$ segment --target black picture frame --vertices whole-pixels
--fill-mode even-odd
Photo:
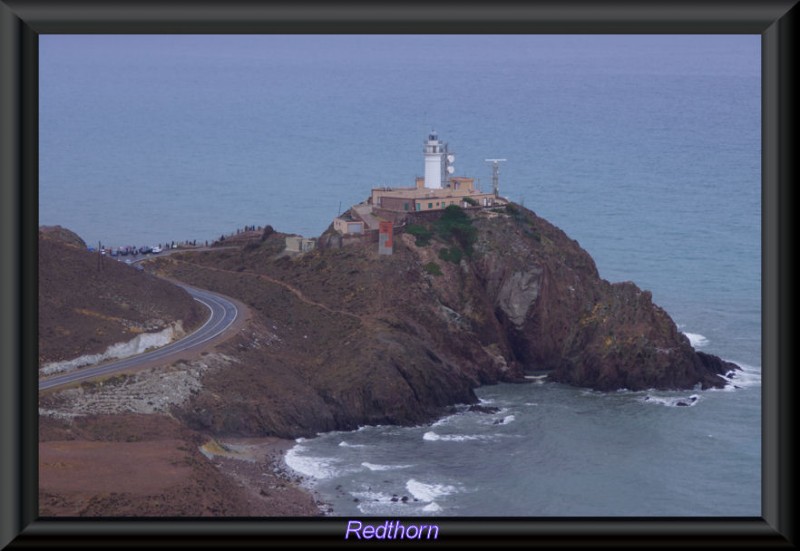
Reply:
[[[38,35],[47,34],[173,33],[178,34],[323,33],[406,33],[581,34],[585,33],[758,34],[762,36],[762,410],[762,516],[757,518],[471,519],[440,519],[437,546],[613,546],[794,547],[794,480],[793,393],[796,389],[791,344],[793,293],[792,236],[796,89],[794,59],[798,8],[795,1],[578,1],[463,3],[454,6],[422,2],[257,2],[238,0],[223,2],[124,0],[111,3],[100,0],[0,0],[0,547],[142,547],[155,544],[203,548],[281,545],[342,546],[347,518],[251,520],[225,519],[46,520],[38,518],[38,443],[36,365],[37,361],[38,91]]]

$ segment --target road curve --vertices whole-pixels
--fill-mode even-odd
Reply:
[[[51,376],[39,381],[39,391],[45,390],[99,376],[106,375],[119,371],[138,367],[149,362],[165,359],[188,350],[200,347],[212,339],[220,335],[231,327],[241,313],[237,305],[221,295],[173,281],[177,285],[185,289],[192,297],[210,310],[210,315],[208,319],[202,326],[185,337],[179,340],[154,350],[96,366],[81,368],[64,374]]]

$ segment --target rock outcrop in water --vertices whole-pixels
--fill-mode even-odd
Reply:
[[[591,256],[556,227],[526,209],[512,204],[499,210],[447,210],[440,219],[410,224],[395,240],[393,256],[378,256],[375,242],[337,247],[330,230],[320,238],[321,249],[294,257],[282,256],[284,234],[276,233],[235,250],[180,254],[158,260],[159,269],[170,276],[241,299],[251,307],[256,317],[248,333],[228,342],[225,352],[239,360],[229,368],[206,374],[205,389],[177,414],[195,428],[221,434],[270,434],[293,437],[329,430],[351,429],[363,424],[418,423],[438,415],[446,405],[477,402],[472,389],[483,384],[523,381],[525,373],[547,371],[551,380],[600,390],[631,389],[677,389],[719,387],[726,383],[721,376],[737,367],[710,355],[696,352],[665,311],[652,302],[650,293],[629,282],[612,284],[600,278]]]

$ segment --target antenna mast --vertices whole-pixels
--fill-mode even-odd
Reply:
[[[493,173],[492,180],[493,192],[496,197],[499,195],[499,170],[500,166],[499,163],[507,161],[507,159],[485,159],[486,162],[492,162],[492,167]]]

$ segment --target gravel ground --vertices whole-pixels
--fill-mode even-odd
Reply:
[[[217,353],[211,353],[192,361],[180,362],[168,367],[153,368],[130,374],[116,375],[103,380],[82,383],[78,386],[40,396],[39,416],[51,416],[61,419],[69,419],[82,415],[130,413],[169,413],[171,407],[180,405],[202,390],[201,377],[208,370],[218,369],[238,361],[233,357]]]

